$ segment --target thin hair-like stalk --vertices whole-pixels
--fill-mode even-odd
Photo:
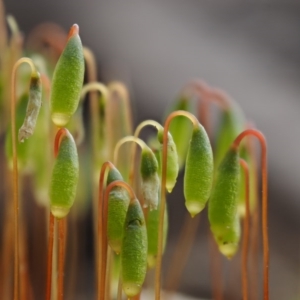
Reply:
[[[242,284],[243,300],[248,300],[248,253],[249,247],[250,213],[250,196],[249,175],[249,169],[248,165],[246,161],[242,159],[240,159],[240,164],[243,169],[245,176],[245,213],[246,211],[245,216],[243,224],[243,231],[242,252]]]
[[[51,212],[50,211],[49,218],[48,238],[48,245],[47,264],[47,269],[46,288],[46,295],[45,299],[47,300],[51,300],[51,293],[52,273],[52,269],[53,253],[54,233],[54,229],[55,219]]]
[[[105,299],[101,297],[104,295],[105,280],[104,276],[102,263],[100,259],[104,256],[106,257],[107,255],[107,245],[106,248],[103,245],[102,239],[104,234],[103,227],[103,222],[102,217],[103,213],[104,181],[105,176],[108,170],[114,168],[114,165],[110,162],[108,161],[103,164],[100,172],[99,183],[98,207],[98,237],[97,239],[98,243],[97,250],[98,252],[96,256],[97,257],[101,257],[97,259],[97,286],[98,294],[97,298],[98,300]],[[105,253],[102,252],[104,251]]]
[[[129,142],[133,142],[139,145],[142,149],[146,147],[147,147],[146,143],[142,140],[133,136],[128,136],[119,140],[115,147],[114,152],[114,158],[113,160],[115,165],[117,165],[119,150],[121,146],[125,143]]]
[[[97,299],[100,300],[106,299],[106,276],[107,254],[108,241],[107,238],[107,225],[108,203],[108,198],[109,194],[114,187],[122,187],[126,189],[129,194],[130,198],[130,202],[134,200],[135,196],[134,192],[130,186],[126,183],[120,180],[116,180],[108,185],[106,189],[103,198],[103,189],[100,190],[100,183],[99,185],[99,214],[98,218],[103,221],[99,221],[99,228],[98,226],[99,231],[98,235],[101,239],[101,243],[100,247],[101,251],[99,251],[99,256],[100,256],[98,260],[99,264],[98,275],[98,294]],[[109,163],[102,168],[100,178],[100,182],[103,181],[103,177],[105,172],[105,170],[111,163],[107,162]]]
[[[30,65],[31,71],[31,77],[39,77],[37,70],[31,59],[27,58],[21,58],[14,64],[12,72],[11,97],[11,118],[12,140],[13,166],[13,194],[14,216],[14,271],[14,300],[19,299],[19,197],[18,174],[17,148],[16,133],[16,72],[18,68],[21,64],[26,63]]]
[[[263,247],[263,280],[264,300],[269,300],[269,253],[268,230],[268,192],[267,187],[268,183],[267,164],[267,145],[266,140],[264,136],[260,131],[253,129],[247,129],[238,136],[233,143],[232,147],[236,149],[238,148],[240,144],[244,137],[251,135],[255,137],[259,140],[261,147],[261,162],[262,184],[262,225]]]
[[[160,299],[161,281],[161,268],[162,262],[163,240],[163,222],[165,211],[166,202],[165,191],[166,182],[167,162],[167,144],[169,127],[172,119],[178,116],[184,116],[191,120],[195,128],[198,124],[198,121],[194,115],[186,111],[175,111],[169,115],[165,122],[163,137],[162,161],[162,165],[161,188],[161,198],[159,218],[158,242],[157,260],[156,264],[155,279],[155,299],[158,300]]]
[[[60,220],[57,220],[58,226],[58,273],[57,282],[58,280],[57,287],[58,285],[57,293],[58,291],[57,298],[59,300],[63,300],[64,292],[64,267],[65,259],[66,229],[66,218],[64,218]]]

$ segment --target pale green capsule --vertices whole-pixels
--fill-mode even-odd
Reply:
[[[157,210],[158,200],[158,193],[160,185],[160,182],[158,174],[158,163],[156,158],[152,150],[148,147],[144,147],[141,154],[141,160],[140,169],[142,180],[142,191],[145,202],[146,205],[150,207],[150,210]]]
[[[219,166],[215,182],[210,199],[208,210],[210,227],[221,252],[227,257],[230,258],[234,255],[238,247],[239,233],[238,215],[237,213],[238,199],[237,199],[240,181],[240,173],[239,154],[236,149],[230,149],[227,153],[223,161]]]
[[[158,239],[159,221],[160,207],[160,203],[157,210],[153,210],[148,212],[146,222],[147,231],[148,243],[148,252],[147,257],[148,267],[150,268],[154,268],[156,264],[157,253],[158,247]],[[163,236],[163,254],[164,252],[167,238],[168,230],[168,217],[167,204],[166,202],[165,216],[164,214]]]
[[[49,195],[50,197],[50,208],[52,213],[56,218],[60,219],[65,217],[68,213],[73,204],[75,198],[79,174],[79,165],[78,160],[77,149],[73,138],[67,130],[67,133],[61,137],[60,145],[52,173],[52,178],[51,178]]]
[[[128,208],[124,230],[124,237],[121,255],[122,279],[123,289],[127,297],[133,297],[140,292],[145,278],[147,267],[147,234],[143,212],[138,200],[136,199],[131,202]]]
[[[179,168],[181,169],[184,167],[189,141],[191,137],[191,128],[192,128],[190,120],[183,116],[178,116],[172,120],[169,130],[174,140],[177,149],[178,155],[178,160]],[[180,97],[175,103],[169,112],[180,110],[189,111],[191,113],[192,109],[190,106],[190,101],[185,97]]]
[[[212,150],[209,139],[204,128],[200,124],[193,129],[192,135],[186,159],[186,164],[184,178],[184,188],[185,204],[192,217],[193,217],[203,210],[210,195],[213,179],[213,157]]]
[[[51,118],[55,125],[62,127],[68,123],[71,117],[75,112],[77,108],[83,83],[84,73],[84,59],[82,46],[80,38],[78,34],[78,25],[73,25],[71,29],[68,41],[65,48],[60,57],[56,65],[53,76],[52,83],[50,105],[51,103]]]
[[[179,169],[178,158],[177,149],[171,134],[169,133],[168,132],[167,151],[167,160],[166,181],[166,188],[169,193],[171,193],[176,183],[178,175]],[[163,130],[159,130],[157,136],[160,143],[163,144]]]
[[[108,203],[108,213],[107,234],[108,242],[110,246],[116,254],[120,254],[122,247],[122,243],[124,232],[124,226],[128,207],[130,200],[128,193],[123,187],[116,186],[112,188],[109,194]],[[119,180],[123,181],[123,178],[119,171],[115,168],[110,168],[107,178],[107,186],[114,181]]]

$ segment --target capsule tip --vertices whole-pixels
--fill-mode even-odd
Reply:
[[[219,244],[219,249],[222,254],[230,260],[235,254],[236,253],[238,249],[238,245],[236,244],[229,243],[227,244]]]
[[[56,206],[51,206],[51,212],[55,218],[60,219],[61,219],[67,216],[70,210],[69,208],[65,208]]]
[[[123,282],[123,289],[125,294],[130,298],[135,296],[138,295],[141,290],[141,285],[137,284],[133,282]]]
[[[79,26],[76,24],[74,24],[70,29],[68,36],[68,40],[69,39],[74,36],[79,34]]]
[[[202,204],[198,202],[189,202],[191,201],[185,203],[186,207],[190,214],[192,218],[193,218],[205,208],[205,205]]]
[[[70,119],[70,115],[69,115],[62,113],[52,113],[51,117],[54,124],[59,127],[63,127],[68,123]]]
[[[154,255],[148,255],[147,257],[147,261],[148,267],[149,269],[153,269],[155,267],[156,263],[156,256]]]

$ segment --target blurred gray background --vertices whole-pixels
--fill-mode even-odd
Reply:
[[[202,78],[212,85],[224,89],[239,103],[247,115],[265,135],[268,141],[269,155],[270,228],[271,258],[271,300],[300,299],[299,249],[300,175],[299,140],[300,116],[300,33],[300,1],[258,1],[138,0],[81,1],[69,0],[36,1],[5,0],[6,11],[15,16],[22,31],[26,34],[35,26],[42,22],[52,21],[61,25],[67,30],[74,23],[79,23],[82,42],[96,53],[101,78],[105,81],[113,79],[124,80],[130,87],[134,104],[134,119],[136,124],[144,118],[162,119],[162,112],[175,97],[180,88],[191,78]],[[205,229],[199,231],[199,241],[191,255],[193,259],[185,273],[182,283],[182,291],[191,293],[195,296],[210,296],[209,275],[207,263],[207,248],[203,246]],[[181,216],[180,207],[170,204],[170,218],[177,233]],[[177,234],[173,232],[171,236],[171,245],[174,238]]]

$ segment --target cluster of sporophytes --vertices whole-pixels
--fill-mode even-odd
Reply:
[[[168,220],[166,205],[166,194],[172,192],[180,170],[184,171],[184,195],[186,208],[193,218],[207,207],[211,233],[220,252],[229,259],[242,247],[242,286],[243,300],[248,299],[253,292],[248,287],[248,254],[250,230],[257,239],[257,217],[258,199],[262,199],[262,225],[264,260],[264,300],[269,299],[268,280],[267,187],[266,143],[263,134],[249,125],[238,105],[223,92],[198,81],[191,82],[180,93],[163,124],[153,120],[145,120],[133,130],[128,90],[125,85],[119,82],[105,84],[97,82],[94,57],[90,50],[82,46],[77,25],[72,26],[63,46],[54,43],[49,45],[53,51],[43,55],[30,52],[30,58],[22,57],[22,39],[14,21],[10,16],[9,23],[12,33],[9,39],[2,35],[1,48],[1,133],[5,134],[6,164],[5,186],[7,195],[4,206],[6,211],[3,223],[2,237],[5,241],[1,253],[1,294],[10,299],[13,290],[14,299],[33,299],[35,286],[28,261],[27,231],[25,209],[26,193],[19,193],[19,181],[24,190],[37,200],[36,204],[48,213],[48,248],[46,273],[38,275],[45,279],[44,298],[49,299],[64,299],[65,274],[65,256],[76,251],[76,247],[68,248],[66,236],[74,233],[77,223],[87,216],[88,210],[92,206],[95,243],[95,265],[97,282],[94,293],[100,299],[122,298],[124,294],[131,299],[139,299],[148,270],[155,268],[155,285],[146,287],[155,291],[155,299],[161,299],[161,265],[167,238]],[[209,109],[211,102],[215,102],[220,109],[220,120],[213,133]],[[50,29],[57,31],[56,27],[48,24],[44,29],[44,36],[34,35],[37,44],[51,39]],[[155,135],[147,142],[138,137],[145,126],[155,127]],[[248,136],[256,137],[261,145],[261,160],[257,159],[252,139]],[[262,197],[257,192],[257,167],[261,163]],[[31,67],[30,73],[18,67],[24,63]],[[11,123],[7,114],[8,98],[11,104]],[[189,234],[189,241],[183,248],[191,247],[194,235]],[[198,113],[194,114],[193,98],[197,99]],[[14,252],[13,280],[11,280],[12,266],[9,262]],[[189,233],[190,220],[185,220],[184,230]],[[88,92],[89,110],[83,105]],[[213,292],[216,299],[221,299],[217,289]],[[171,290],[177,286],[176,280],[171,284]],[[29,177],[32,190],[26,185]],[[182,270],[178,267],[174,272],[180,274]],[[14,174],[12,182],[8,173]],[[181,261],[186,260],[183,251]],[[54,155],[50,150],[54,144]],[[240,240],[243,235],[242,246]]]

